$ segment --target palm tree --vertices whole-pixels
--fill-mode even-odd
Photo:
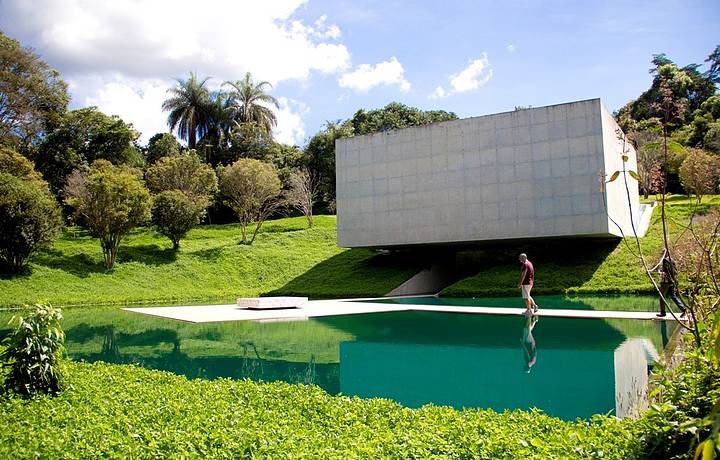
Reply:
[[[192,71],[188,80],[177,79],[178,85],[174,88],[169,89],[170,97],[162,103],[162,109],[169,112],[168,123],[171,131],[177,129],[180,138],[187,140],[189,149],[195,148],[197,136],[201,137],[207,132],[211,125],[212,103],[209,92],[205,85],[209,79],[209,76],[200,81]]]
[[[252,79],[251,73],[247,72],[244,79],[233,82],[227,81],[223,84],[231,87],[228,97],[233,111],[233,120],[237,123],[255,123],[262,127],[269,133],[277,123],[276,117],[270,106],[279,107],[277,99],[271,95],[265,94],[265,87],[273,87],[269,82],[265,81],[255,83]]]

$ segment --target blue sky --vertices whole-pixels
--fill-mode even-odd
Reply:
[[[425,109],[445,109],[466,117],[511,110],[517,105],[537,106],[598,97],[613,111],[648,88],[651,78],[648,71],[652,54],[664,52],[678,64],[701,63],[720,41],[720,1],[599,2],[595,1],[412,1],[352,1],[278,0],[271,2],[237,2],[210,0],[201,5],[187,0],[170,1],[96,2],[92,0],[0,0],[0,28],[7,34],[34,48],[69,81],[75,107],[93,104],[108,113],[117,114],[143,132],[143,140],[164,129],[165,116],[159,106],[174,78],[183,76],[190,70],[213,77],[217,86],[225,80],[241,78],[245,70],[274,84],[272,94],[281,99],[277,137],[284,142],[302,144],[327,121],[348,118],[359,108],[373,109],[395,101]]]

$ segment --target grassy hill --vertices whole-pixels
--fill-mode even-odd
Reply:
[[[148,228],[137,229],[122,243],[116,268],[110,272],[104,268],[99,242],[78,228],[67,228],[51,249],[34,256],[27,274],[0,280],[0,308],[45,300],[61,306],[86,305],[209,303],[233,302],[237,296],[277,295],[301,295],[317,298],[381,296],[398,286],[429,262],[427,251],[405,254],[383,255],[367,249],[341,249],[336,246],[336,220],[334,216],[317,216],[315,228],[307,229],[304,218],[287,218],[266,222],[253,246],[239,245],[238,225],[207,225],[192,230],[177,252],[173,251],[169,240]],[[497,244],[459,254],[460,263],[470,276],[443,290],[440,295],[450,297],[517,296],[518,269],[516,259],[518,252],[526,251],[535,264],[537,272],[535,293],[540,294],[607,293],[629,293],[650,292],[651,286],[640,268],[633,241],[576,241]],[[693,208],[691,200],[678,196],[670,199],[667,205],[672,243],[676,241]],[[657,209],[648,235],[642,239],[644,253],[654,265],[662,248],[660,214]],[[706,197],[698,210],[705,213],[711,206],[720,206],[720,196]]]
[[[317,216],[312,230],[307,228],[304,218],[288,218],[266,222],[252,247],[238,244],[240,232],[238,225],[207,225],[192,230],[176,253],[168,239],[148,228],[137,229],[122,242],[115,269],[107,271],[104,266],[99,242],[80,229],[67,228],[51,249],[33,257],[27,274],[0,280],[0,307],[14,306],[45,299],[59,306],[81,305],[204,303],[234,302],[236,296],[254,296],[271,293],[278,295],[300,294],[313,297],[356,296],[378,296],[387,293],[416,272],[418,268],[413,262],[390,256],[381,256],[370,250],[347,250],[336,246],[336,220],[334,216]]]
[[[638,258],[634,238],[604,242],[583,240],[552,242],[529,242],[525,244],[491,249],[475,255],[472,263],[483,268],[474,274],[448,287],[441,292],[441,296],[454,297],[505,296],[518,295],[519,267],[516,256],[520,252],[526,252],[536,267],[536,284],[533,292],[538,294],[613,293],[643,293],[652,291],[652,286],[645,274]],[[694,201],[682,196],[675,196],[668,199],[666,206],[669,223],[670,246],[674,246],[679,238],[683,237],[684,228],[692,212],[705,213],[712,207],[720,205],[720,196],[711,196],[704,198],[702,204],[696,207]],[[654,212],[650,228],[641,241],[643,253],[651,267],[657,263],[663,246],[659,205]]]

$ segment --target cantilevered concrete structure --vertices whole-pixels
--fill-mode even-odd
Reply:
[[[639,204],[637,182],[628,180],[630,207],[622,178],[605,185],[601,178],[623,168],[622,145],[617,136],[619,129],[612,116],[599,99],[588,100],[458,120],[336,140],[338,245],[342,247],[399,247],[426,244],[458,244],[488,241],[556,237],[614,237],[632,233],[631,211],[637,227],[647,227],[650,212]],[[627,169],[636,170],[635,151],[628,145]]]

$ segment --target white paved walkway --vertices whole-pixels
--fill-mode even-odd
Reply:
[[[302,309],[250,310],[231,305],[186,306],[170,307],[124,308],[128,311],[195,323],[251,320],[256,321],[285,321],[300,320],[315,317],[365,313],[373,313],[399,311],[425,311],[472,314],[510,315],[521,316],[525,309],[517,308],[427,305],[378,303],[342,300],[319,300],[308,302]],[[548,317],[660,320],[674,320],[671,315],[658,319],[653,312],[604,311],[592,310],[575,310],[542,308],[537,315]]]

